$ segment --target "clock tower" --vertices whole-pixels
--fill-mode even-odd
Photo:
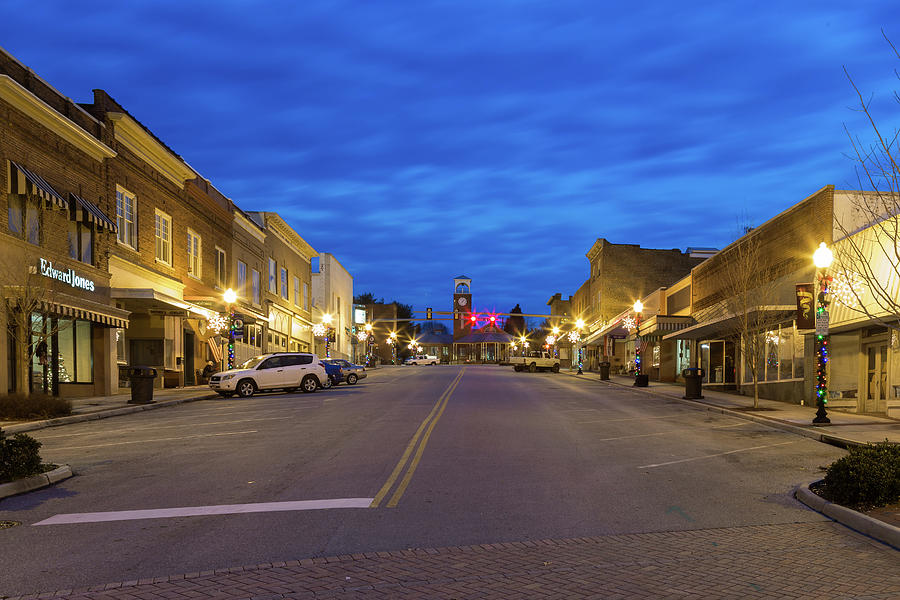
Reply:
[[[469,318],[472,308],[471,279],[463,275],[454,278],[453,308],[454,314],[454,324],[453,329],[454,339],[458,339],[472,331],[471,322]]]

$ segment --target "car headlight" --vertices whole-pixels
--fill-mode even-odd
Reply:
[[[220,381],[226,381],[231,379],[235,377],[235,374],[230,374],[222,376]]]

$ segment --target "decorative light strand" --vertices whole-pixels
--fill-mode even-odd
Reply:
[[[845,270],[836,274],[833,278],[829,290],[836,302],[849,308],[856,306],[864,293],[865,289],[865,285],[861,276],[857,272]]]

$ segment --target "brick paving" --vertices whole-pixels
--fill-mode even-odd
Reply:
[[[334,556],[143,579],[18,597],[25,598],[69,598],[75,600],[172,600],[198,598],[216,598],[232,600],[335,599],[377,598],[462,600],[487,599],[677,598],[685,600],[735,598],[854,598],[866,600],[900,598],[900,552],[832,522],[803,523],[522,542]]]

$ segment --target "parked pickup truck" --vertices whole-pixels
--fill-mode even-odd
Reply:
[[[532,351],[528,352],[526,356],[510,357],[509,360],[516,372],[526,370],[533,373],[538,370],[549,370],[555,373],[559,371],[559,359],[552,357],[549,353],[545,352]]]

